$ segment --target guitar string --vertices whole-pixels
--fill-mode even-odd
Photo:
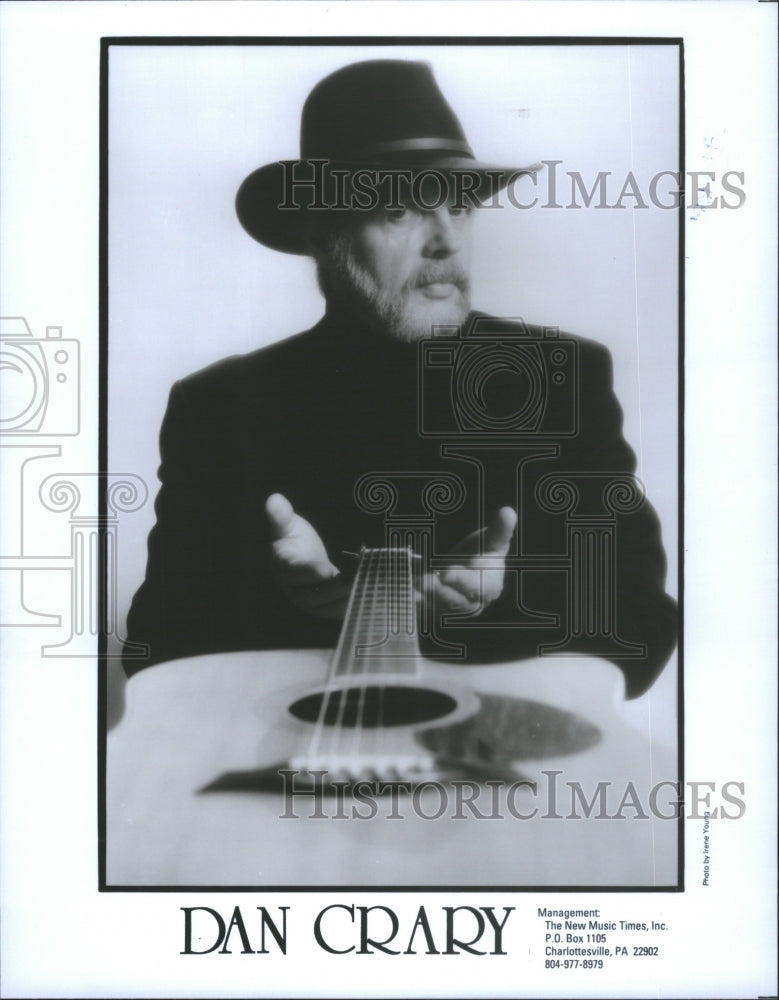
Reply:
[[[376,571],[376,549],[368,549],[365,554],[366,564],[364,578],[361,583],[361,589],[359,605],[350,623],[350,646],[346,653],[346,670],[341,672],[342,681],[341,698],[331,736],[331,742],[334,753],[343,753],[346,745],[344,719],[349,702],[349,692],[352,688],[351,679],[361,673],[357,660],[358,650],[362,642],[362,633],[365,627],[365,605],[368,600],[373,600],[374,582]]]
[[[400,642],[404,642],[406,630],[404,626],[403,615],[404,594],[410,580],[403,578],[403,568],[402,563],[405,555],[407,560],[407,550],[398,547],[393,549],[390,564],[388,587],[388,617],[390,634],[399,638]],[[379,710],[382,726],[384,722],[384,715],[386,686],[382,686],[381,691]],[[390,656],[398,655],[397,650],[390,647]],[[392,673],[397,669],[397,663],[392,664]]]
[[[378,682],[377,687],[375,719],[374,729],[375,733],[375,741],[381,746],[384,726],[384,700],[386,685]],[[391,559],[393,549],[388,549],[385,561],[385,576],[386,574],[386,565]],[[389,622],[389,615],[386,609],[388,598],[385,593],[385,623]],[[381,673],[382,669],[380,664],[378,672]],[[389,632],[389,626],[387,623],[386,628]]]
[[[387,652],[378,667],[379,672],[387,672],[388,667],[387,660],[397,654],[392,644],[394,637],[401,635],[400,608],[404,584],[401,565],[403,550],[398,547],[392,547],[387,553],[385,570],[384,611],[384,626],[386,634]],[[378,684],[375,731],[379,742],[384,729],[386,684]],[[396,665],[392,663],[388,672],[393,673]]]
[[[380,727],[384,728],[384,715],[385,699],[386,685],[382,685],[380,688],[380,696],[379,694],[377,713],[378,717],[377,721]],[[388,587],[388,603],[392,598],[391,581]],[[388,612],[388,621],[391,621],[391,613]],[[394,554],[397,550],[392,550]]]
[[[377,551],[377,580],[369,613],[370,617],[369,632],[372,647],[385,647],[385,652],[378,651],[372,659],[366,673],[380,675],[387,672],[387,651],[392,657],[392,643],[396,625],[399,585],[397,567],[400,551],[395,547],[388,547]],[[378,683],[370,686],[375,689],[373,707],[374,718],[369,739],[365,731],[365,707],[366,701],[364,689],[360,703],[352,743],[355,754],[365,753],[366,747],[373,743],[373,754],[377,756],[376,745],[380,748],[384,717],[384,699],[386,684]]]
[[[407,608],[409,578],[406,571],[404,579],[402,561],[404,557],[409,561],[408,551],[394,546],[376,551],[371,604],[368,611],[366,633],[362,638],[368,649],[383,646],[389,651],[389,657],[393,656],[393,639],[396,635],[403,638],[403,633],[409,634]],[[374,757],[380,753],[384,716],[384,704],[385,684],[361,684],[351,742],[352,754],[356,757],[367,755],[372,743]],[[383,674],[387,669],[387,654],[379,652],[358,673],[365,675]],[[370,728],[365,726],[366,703],[371,705],[372,715]],[[367,688],[375,689],[372,703],[367,700]],[[366,734],[366,727],[370,729],[370,734]],[[406,611],[404,628],[404,610]]]
[[[362,584],[360,604],[353,623],[351,648],[349,653],[346,691],[352,688],[348,678],[355,678],[363,674],[363,669],[357,665],[360,647],[366,644],[366,599],[373,603],[375,599],[375,584],[377,553],[373,548],[365,551],[366,571]],[[364,684],[355,685],[357,700],[355,708],[355,717],[352,721],[351,734],[347,737],[342,724],[342,715],[339,721],[339,727],[332,737],[339,743],[339,750],[345,757],[350,752],[354,755],[354,736],[364,694]],[[350,742],[352,747],[347,749]]]
[[[382,637],[380,641],[391,645],[394,625],[399,636],[410,637],[415,635],[413,613],[413,587],[411,579],[411,553],[409,548],[394,548],[364,550],[346,612],[344,627],[332,661],[323,692],[319,713],[309,745],[309,757],[314,758],[323,752],[323,744],[329,741],[329,753],[336,754],[344,749],[347,741],[344,720],[349,703],[349,679],[365,673],[382,673],[382,665],[374,663],[366,670],[358,665],[357,650],[359,646],[370,647],[376,631],[376,606],[383,603]],[[358,752],[364,742],[366,691],[367,684],[360,684],[351,740],[353,754]],[[376,729],[378,737],[384,721],[384,685],[378,685]],[[326,727],[335,694],[339,696],[335,719],[328,734]],[[414,673],[419,674],[418,655],[413,655]],[[401,564],[405,558],[405,570]],[[368,599],[371,607],[366,609]]]
[[[323,689],[321,705],[308,748],[308,758],[310,762],[321,752],[326,723],[326,719],[332,697],[338,689],[338,668],[343,658],[344,651],[348,640],[347,636],[353,616],[353,611],[356,597],[359,591],[358,585],[365,573],[365,553],[362,553],[360,561],[345,613],[344,623],[336,649],[333,655]]]
[[[381,599],[381,593],[384,588],[383,575],[385,571],[387,556],[387,549],[372,550],[374,554],[370,606],[361,621],[361,628],[358,634],[358,644],[367,650],[373,647],[376,633],[376,609]],[[365,751],[363,736],[367,690],[370,685],[364,680],[360,685],[354,723],[350,741],[352,755],[356,758]],[[361,676],[375,672],[373,662],[369,661],[370,665],[366,668],[362,667],[354,672]],[[354,653],[355,668],[357,666],[357,647]]]
[[[359,607],[348,623],[348,629],[351,634],[352,649],[347,660],[347,670],[340,675],[346,680],[339,685],[341,694],[338,706],[337,716],[332,728],[330,742],[330,753],[335,756],[345,748],[344,718],[350,687],[349,680],[360,673],[357,663],[357,653],[360,643],[360,634],[365,613],[364,607],[367,595],[371,593],[371,600],[375,600],[375,587],[371,585],[375,579],[378,550],[372,549],[365,553],[367,560],[365,577],[361,587]]]
[[[387,645],[389,659],[397,655],[403,663],[408,655],[408,640],[416,641],[415,608],[410,547],[402,548],[398,546],[383,550],[380,557],[383,576],[381,595],[376,587],[378,598],[382,598],[383,618],[379,623]],[[377,684],[375,719],[373,727],[373,744],[381,746],[381,735],[384,729],[385,684]],[[353,743],[356,752],[363,751],[366,740],[364,732],[364,700],[361,705]],[[379,656],[369,672],[374,673],[384,673],[387,669],[387,656]],[[419,660],[418,649],[411,654],[415,677],[419,671]],[[377,601],[373,600],[371,612],[374,618]],[[393,647],[393,640],[398,637],[398,648]],[[406,658],[397,650],[405,648]],[[398,665],[392,664],[390,673],[394,672]],[[372,622],[371,633],[376,634],[375,626]]]

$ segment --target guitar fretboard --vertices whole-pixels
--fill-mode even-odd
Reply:
[[[333,664],[333,674],[413,673],[416,669],[416,659],[419,655],[416,621],[416,608],[410,550],[403,548],[381,548],[362,551],[342,631]]]

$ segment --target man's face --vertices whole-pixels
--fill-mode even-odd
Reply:
[[[420,209],[409,200],[402,208],[381,210],[356,217],[349,229],[332,240],[320,265],[325,270],[324,285],[327,298],[346,303],[373,325],[399,339],[411,341],[429,337],[434,326],[462,324],[469,311],[469,275],[472,223],[471,210],[448,203],[437,209]]]

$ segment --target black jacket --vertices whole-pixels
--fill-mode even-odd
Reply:
[[[174,384],[161,432],[157,522],[150,535],[146,579],[133,600],[128,619],[128,641],[150,645],[150,657],[137,659],[126,646],[124,664],[128,674],[158,661],[215,651],[335,646],[339,626],[307,616],[289,603],[269,575],[269,535],[263,507],[268,494],[282,492],[321,535],[335,564],[350,568],[349,552],[385,544],[385,512],[369,512],[354,488],[369,473],[381,474],[400,491],[393,515],[421,525],[425,511],[419,487],[436,472],[446,472],[465,488],[458,509],[434,515],[435,554],[444,555],[484,522],[485,512],[507,504],[520,510],[503,595],[472,624],[437,626],[438,636],[466,647],[468,663],[535,656],[546,647],[604,655],[623,668],[630,697],[643,692],[660,672],[676,642],[675,603],[664,593],[665,563],[658,520],[649,503],[628,495],[636,459],[621,435],[622,413],[612,390],[610,353],[600,344],[475,316],[459,342],[445,339],[421,346],[379,337],[326,318],[309,331],[245,356],[229,358]],[[611,593],[611,602],[581,606],[582,587]],[[607,579],[591,575],[592,553],[603,548]],[[422,639],[423,652],[434,653],[437,643]]]

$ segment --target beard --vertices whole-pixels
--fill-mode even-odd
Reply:
[[[470,284],[468,276],[460,264],[450,260],[432,260],[419,268],[397,289],[386,289],[362,264],[349,234],[342,232],[329,238],[323,253],[317,256],[317,273],[319,286],[330,308],[348,314],[375,331],[405,342],[413,342],[433,336],[434,328],[461,326],[470,311]],[[427,299],[417,291],[422,287],[437,282],[454,285],[454,293],[444,299]]]

